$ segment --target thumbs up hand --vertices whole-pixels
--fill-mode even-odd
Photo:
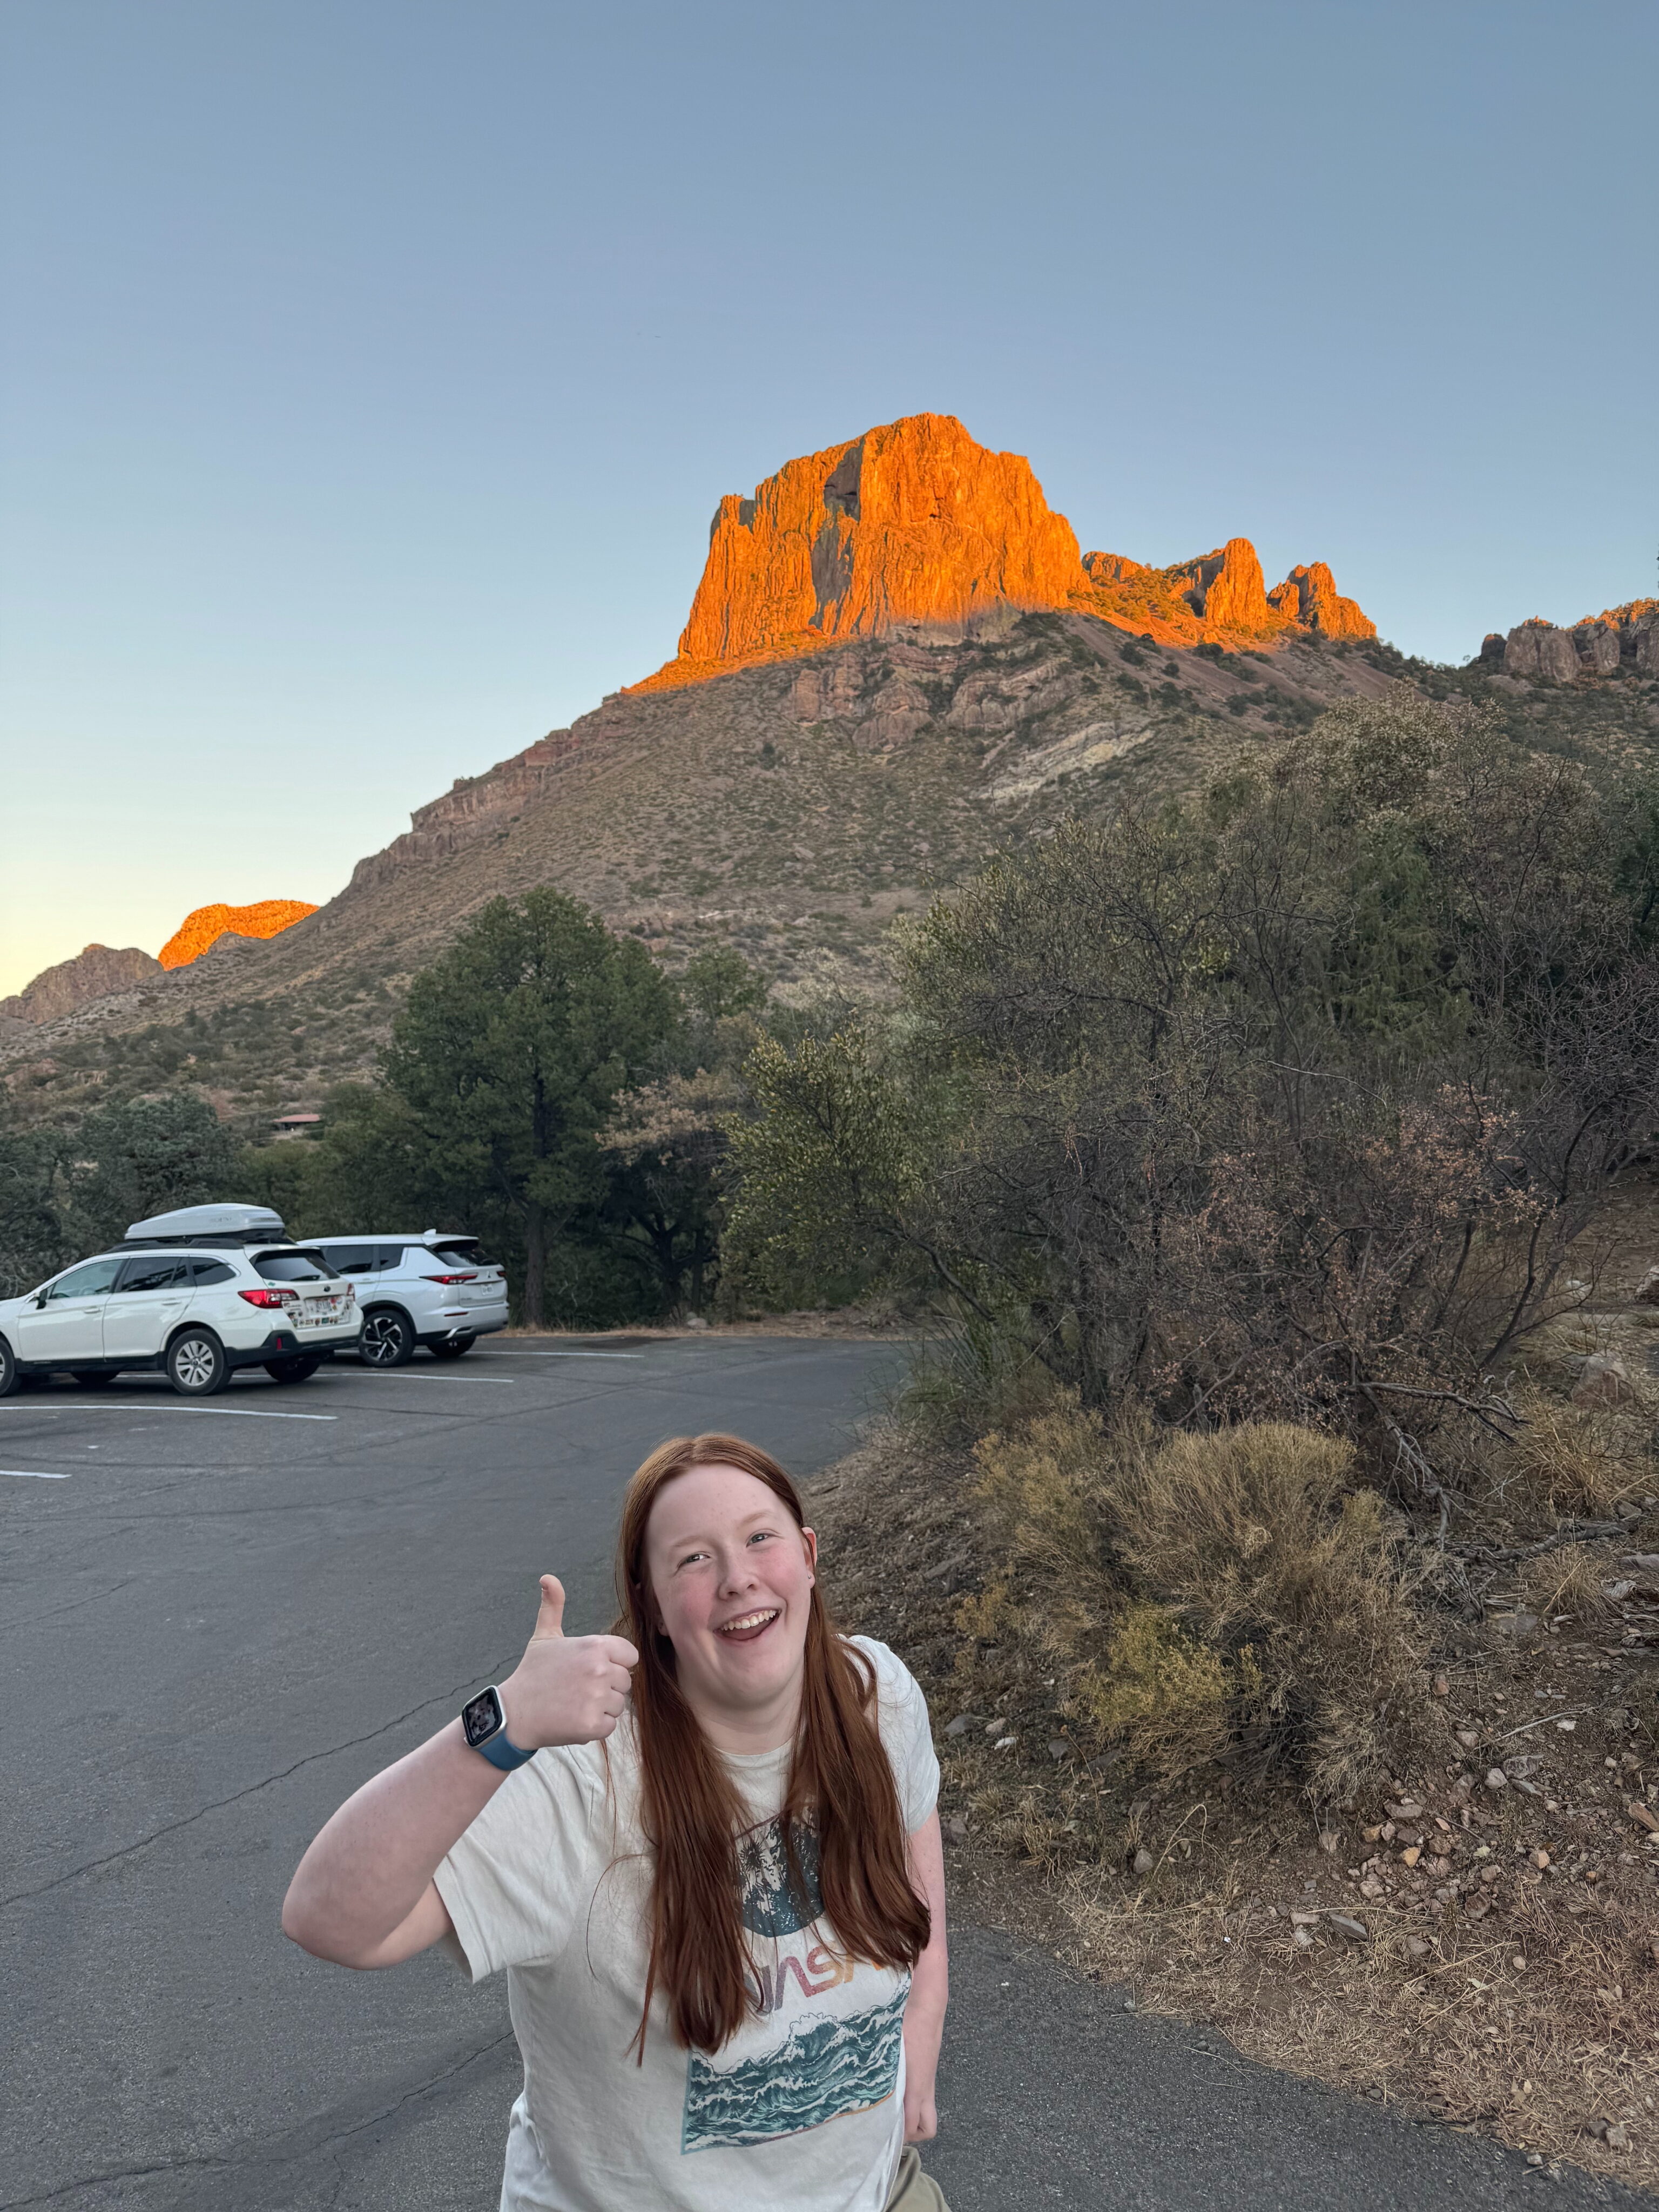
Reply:
[[[609,1634],[567,1638],[562,1628],[566,1594],[557,1577],[549,1573],[540,1579],[541,1600],[534,1630],[520,1665],[500,1687],[509,1741],[525,1749],[603,1741],[611,1735],[626,1706],[638,1652],[629,1641]]]

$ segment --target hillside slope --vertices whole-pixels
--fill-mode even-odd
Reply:
[[[1297,640],[1263,657],[1157,649],[1091,616],[995,610],[968,637],[928,641],[860,638],[805,658],[743,667],[696,684],[611,697],[599,710],[417,811],[409,832],[362,863],[339,896],[266,943],[227,938],[195,962],[0,1047],[0,1062],[19,1104],[40,1112],[183,1080],[204,1085],[226,1113],[249,1114],[314,1102],[326,1084],[368,1069],[405,981],[485,900],[549,882],[587,902],[672,963],[708,939],[731,940],[787,988],[817,977],[874,981],[876,939],[895,912],[1061,817],[1107,805],[1127,782],[1142,790],[1188,788],[1251,738],[1303,726],[1336,696],[1382,690],[1392,674],[1352,646]]]

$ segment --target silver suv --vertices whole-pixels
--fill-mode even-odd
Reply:
[[[400,1367],[412,1359],[417,1346],[424,1346],[435,1358],[451,1359],[465,1355],[480,1334],[504,1328],[508,1320],[507,1287],[502,1266],[482,1255],[478,1238],[430,1230],[421,1235],[369,1235],[313,1240],[332,1269],[354,1282],[364,1319],[359,1354],[365,1364],[380,1368]]]
[[[160,1369],[182,1396],[207,1398],[225,1389],[237,1368],[260,1364],[277,1383],[302,1382],[332,1352],[355,1349],[362,1327],[354,1285],[332,1270],[315,1247],[294,1245],[278,1217],[260,1207],[211,1206],[185,1208],[132,1224],[121,1246],[61,1272],[25,1297],[0,1302],[0,1398],[9,1395],[27,1379],[64,1371],[82,1389],[109,1385],[124,1371]]]

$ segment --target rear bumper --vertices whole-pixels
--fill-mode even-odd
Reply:
[[[470,1339],[507,1328],[509,1310],[504,1304],[429,1317],[417,1330],[417,1340],[424,1345],[464,1338]]]
[[[335,1352],[354,1349],[358,1340],[361,1329],[356,1328],[305,1331],[292,1328],[271,1330],[258,1346],[252,1347],[223,1346],[228,1364],[234,1369],[264,1364],[278,1359],[308,1358],[323,1358]]]

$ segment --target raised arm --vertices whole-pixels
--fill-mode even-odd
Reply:
[[[441,1862],[508,1778],[466,1744],[459,1718],[357,1790],[331,1817],[307,1849],[290,1884],[281,1916],[284,1933],[313,1955],[359,1969],[388,1966],[416,1954],[449,1932],[451,1923],[433,1878]],[[636,1650],[624,1639],[606,1636],[567,1638],[562,1634],[563,1589],[556,1576],[541,1577],[541,1602],[534,1632],[518,1668],[499,1686],[508,1740],[523,1749],[599,1741],[611,1735],[626,1705]]]
[[[902,2022],[906,2072],[904,2141],[909,2144],[933,2139],[938,2130],[934,2082],[948,1999],[948,1960],[943,1849],[939,1818],[937,1808],[908,1841],[912,1884],[929,1905],[932,1924],[929,1943],[916,1963]]]

